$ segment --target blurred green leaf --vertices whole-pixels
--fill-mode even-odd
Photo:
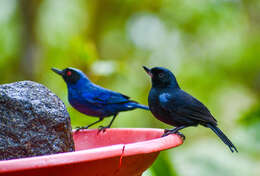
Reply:
[[[151,168],[153,175],[154,176],[163,176],[161,175],[168,176],[177,176],[177,173],[175,169],[174,170],[174,166],[170,160],[169,153],[170,152],[164,151],[162,153],[161,151],[157,159],[154,164],[153,164]]]
[[[242,125],[247,126],[251,126],[256,124],[260,124],[260,106],[259,104],[255,106],[249,111],[242,116],[239,121]]]

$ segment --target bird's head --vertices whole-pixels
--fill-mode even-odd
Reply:
[[[165,68],[161,67],[154,67],[150,69],[144,66],[143,67],[146,72],[151,78],[152,82],[152,86],[155,87],[166,88],[168,87],[179,88],[179,86],[175,77],[173,73],[169,70]]]
[[[63,77],[64,81],[69,85],[77,84],[78,81],[83,78],[84,80],[84,77],[87,81],[88,80],[87,76],[80,70],[74,68],[70,68],[71,67],[67,68],[63,69],[65,70],[61,70],[54,68],[52,68],[53,71]]]

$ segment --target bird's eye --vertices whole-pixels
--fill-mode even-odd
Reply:
[[[66,76],[71,76],[72,72],[70,71],[69,70],[66,74],[68,75]]]
[[[159,77],[161,78],[165,75],[163,73],[159,73]]]

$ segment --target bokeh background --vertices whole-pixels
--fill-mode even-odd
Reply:
[[[254,0],[117,0],[0,0],[0,84],[23,80],[32,80],[46,85],[64,101],[70,114],[73,127],[85,125],[97,120],[74,111],[68,103],[66,86],[62,79],[50,71],[51,67],[63,68],[68,67],[75,67],[84,71],[92,81],[104,87],[126,94],[143,104],[147,104],[147,98],[150,87],[150,80],[143,70],[141,65],[166,67],[174,72],[182,88],[192,94],[206,104],[219,122],[219,126],[230,138],[239,150],[239,154],[232,154],[229,150],[210,130],[203,127],[185,129],[181,131],[186,135],[186,141],[182,146],[163,152],[155,163],[144,175],[149,176],[234,176],[241,175],[260,176],[260,45],[260,0]],[[154,118],[151,113],[140,110],[120,113],[112,127],[129,127],[170,128]],[[109,123],[110,119],[106,119],[103,124]]]

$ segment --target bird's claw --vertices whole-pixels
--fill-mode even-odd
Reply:
[[[182,139],[184,141],[186,139],[185,135],[180,132],[176,132],[175,134],[179,135]]]
[[[174,130],[176,129],[168,130],[170,129],[165,129],[164,132],[165,133],[161,136],[164,137],[170,134],[176,134],[180,136],[184,142],[185,139],[185,137],[181,132]]]
[[[83,129],[88,129],[88,126],[84,126],[86,127],[76,127],[76,132],[77,132]]]
[[[99,134],[102,130],[103,134],[106,130],[107,129],[110,127],[106,126],[99,126],[98,130],[99,128],[98,132]]]

